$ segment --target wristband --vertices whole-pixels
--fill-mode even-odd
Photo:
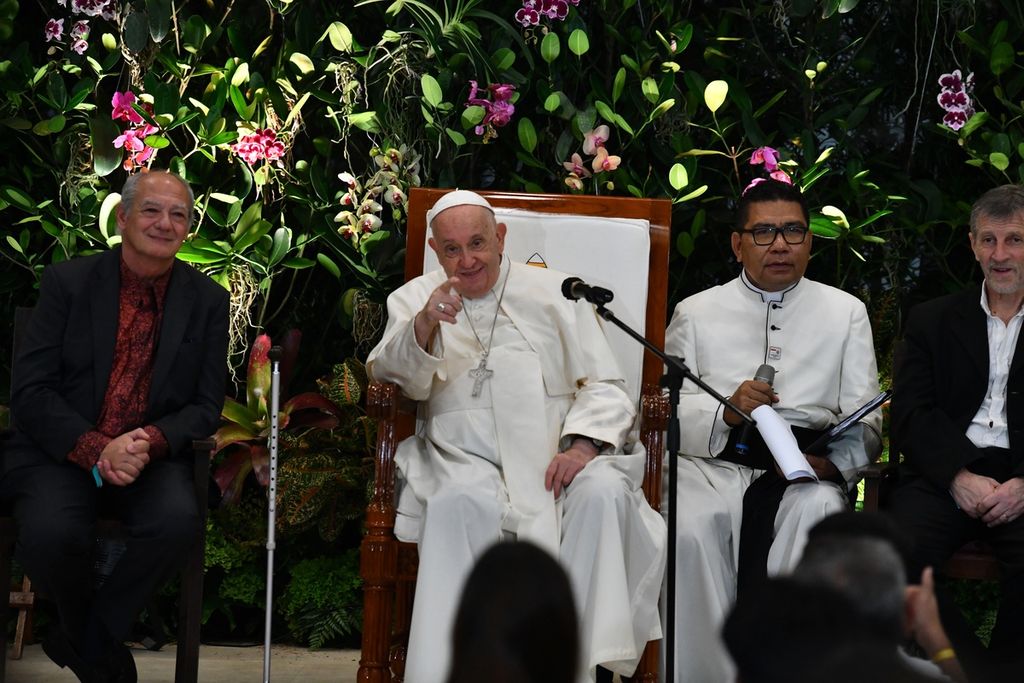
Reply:
[[[946,647],[939,650],[930,658],[932,662],[937,664],[948,660],[955,659],[957,655],[952,647]]]
[[[91,471],[97,488],[102,487],[103,481],[98,469],[98,465],[93,465]]]

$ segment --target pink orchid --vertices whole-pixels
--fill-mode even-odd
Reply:
[[[469,80],[470,91],[464,106],[481,106],[486,112],[480,124],[475,127],[476,134],[484,136],[484,142],[497,135],[493,129],[505,126],[509,123],[516,109],[511,101],[516,89],[514,85],[497,83],[489,85],[487,89],[494,98],[493,101],[479,97],[480,91],[477,81]]]
[[[133,124],[140,124],[143,120],[141,116],[132,106],[136,102],[136,97],[130,90],[123,93],[115,92],[112,101],[112,111],[111,118],[115,120],[125,120]]]
[[[145,147],[140,131],[136,129],[128,129],[120,136],[114,139],[113,144],[115,148],[123,148],[130,151],[136,151],[141,152]]]
[[[61,40],[63,33],[63,19],[55,19],[51,18],[47,23],[44,30],[44,34],[47,42],[54,40]]]
[[[777,169],[769,173],[771,179],[787,184],[792,185],[792,180],[786,171],[777,168]]]
[[[571,161],[563,162],[563,167],[572,174],[573,174],[582,178],[587,178],[591,176],[590,171],[586,168],[582,159],[578,153],[574,153],[571,158]]]
[[[88,20],[80,20],[75,22],[70,33],[72,39],[81,39],[83,40],[87,38],[89,34]]]
[[[960,130],[966,123],[969,117],[966,111],[954,110],[946,112],[943,118],[943,123],[954,131]]]
[[[770,173],[778,170],[778,152],[774,148],[763,146],[754,150],[750,160],[750,165],[757,165],[764,164],[765,170]]]
[[[961,90],[957,91],[953,90],[943,89],[939,94],[937,98],[938,104],[946,111],[957,110],[961,111],[967,108],[970,104],[970,99],[965,91]]]
[[[88,47],[88,42],[83,39],[79,39],[74,42],[71,47],[76,53],[80,55],[85,53]]]
[[[583,150],[585,154],[592,155],[596,154],[597,149],[604,147],[609,138],[610,130],[607,125],[601,125],[596,128],[584,134]]]
[[[621,157],[609,155],[607,151],[604,147],[600,147],[597,151],[596,155],[592,162],[592,167],[595,173],[609,171],[613,171],[618,168],[621,162]]]
[[[251,134],[242,136],[239,141],[230,146],[230,150],[251,166],[262,160],[273,161],[281,159],[287,151],[283,142],[277,138],[277,133],[271,129],[258,129]]]
[[[768,180],[762,177],[757,177],[752,179],[744,189],[741,194],[741,196],[745,195],[749,190],[758,185],[767,181]]]
[[[957,69],[947,74],[942,74],[938,80],[939,85],[946,89],[953,90],[960,90],[964,89],[964,84],[961,71]],[[968,78],[971,79],[973,76],[973,72]]]
[[[540,15],[535,9],[523,7],[515,12],[515,18],[524,28],[538,25],[540,20]]]

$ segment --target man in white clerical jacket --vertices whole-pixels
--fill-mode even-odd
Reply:
[[[647,641],[662,636],[656,603],[664,568],[665,524],[641,494],[644,451],[631,437],[636,412],[592,306],[560,296],[561,273],[511,262],[502,256],[506,229],[483,196],[459,189],[443,196],[428,213],[432,247],[444,269],[411,280],[388,298],[388,324],[383,338],[367,359],[373,380],[397,383],[408,397],[421,402],[417,434],[401,443],[395,458],[402,482],[395,532],[400,539],[419,543],[420,561],[406,668],[407,683],[440,683],[447,676],[452,625],[459,594],[475,559],[492,543],[513,538],[535,542],[560,560],[569,574],[580,619],[581,681],[592,680],[596,664],[626,675],[632,673]]]
[[[804,278],[811,247],[808,208],[798,188],[770,179],[748,187],[739,201],[731,245],[743,271],[736,279],[687,298],[677,305],[666,335],[666,352],[681,357],[693,372],[722,393],[732,392],[731,401],[747,414],[761,405],[772,405],[792,428],[801,448],[878,394],[877,375],[871,330],[864,304],[845,292]],[[806,455],[819,480],[791,484],[777,474],[770,454],[756,430],[751,430],[746,456],[735,449],[742,431],[740,418],[690,383],[684,383],[680,406],[682,456],[678,463],[676,633],[678,682],[705,683],[735,680],[735,671],[718,635],[737,590],[754,592],[767,575],[788,572],[800,558],[808,529],[822,518],[848,507],[848,491],[855,485],[858,471],[879,453],[880,414],[876,411],[820,453]],[[775,368],[774,385],[752,379],[762,363]]]

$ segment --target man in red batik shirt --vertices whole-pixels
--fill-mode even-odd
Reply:
[[[138,678],[130,652],[123,643],[139,610],[162,580],[168,576],[198,537],[201,516],[193,493],[191,440],[209,436],[216,428],[224,397],[229,300],[226,290],[175,257],[191,227],[194,197],[184,180],[170,173],[153,171],[128,178],[116,216],[123,243],[114,250],[50,266],[43,273],[39,298],[14,365],[12,387],[13,436],[4,444],[0,464],[0,499],[10,502],[19,525],[17,556],[32,580],[55,600],[60,616],[59,628],[52,629],[44,650],[59,666],[70,666],[81,681],[132,683]],[[119,515],[129,530],[125,552],[102,587],[93,594],[92,563],[97,508]]]

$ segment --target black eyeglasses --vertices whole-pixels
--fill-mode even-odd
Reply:
[[[743,229],[739,232],[751,234],[755,244],[759,246],[769,246],[775,242],[777,234],[781,233],[785,242],[791,245],[800,244],[804,242],[808,233],[808,228],[802,224],[791,223],[780,226],[761,225],[748,229]]]

